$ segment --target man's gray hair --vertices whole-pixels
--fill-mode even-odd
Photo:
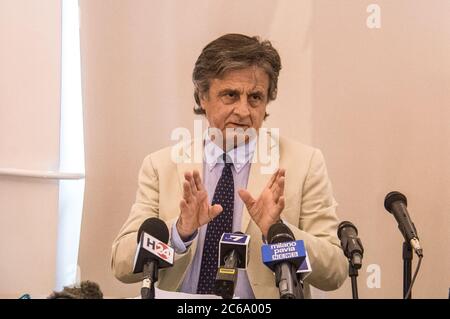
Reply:
[[[205,114],[205,110],[201,108],[200,100],[209,91],[211,79],[220,78],[228,71],[242,69],[254,66],[261,67],[267,74],[269,78],[268,101],[275,100],[277,95],[277,85],[279,73],[281,69],[281,62],[279,54],[269,41],[261,41],[258,36],[251,37],[240,34],[226,34],[208,44],[202,51],[196,62],[193,72],[193,81],[195,88],[194,97],[197,105],[194,109],[195,114]]]

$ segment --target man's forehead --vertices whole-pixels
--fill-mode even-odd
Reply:
[[[241,89],[244,87],[248,89],[251,88],[258,89],[262,90],[267,89],[269,80],[266,72],[262,68],[258,67],[250,67],[250,68],[234,70],[227,71],[222,77],[213,79],[211,84],[215,86],[219,89]]]

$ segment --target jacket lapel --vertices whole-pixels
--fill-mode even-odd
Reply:
[[[181,189],[181,191],[183,190],[182,186],[184,181],[184,173],[188,171],[192,172],[194,169],[199,171],[201,177],[203,180],[203,152],[204,154],[203,145],[203,141],[200,139],[194,139],[181,146],[176,146],[180,148],[176,151],[178,156],[177,169],[178,177]],[[194,151],[195,152],[199,153],[194,155]]]

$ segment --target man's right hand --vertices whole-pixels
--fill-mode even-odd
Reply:
[[[182,240],[185,240],[192,236],[198,228],[209,222],[221,213],[223,209],[221,205],[217,204],[213,205],[214,206],[209,205],[208,194],[202,182],[198,171],[194,169],[193,173],[187,171],[184,175],[185,179],[183,183],[183,197],[180,202],[180,208],[181,212],[176,225],[179,234]]]

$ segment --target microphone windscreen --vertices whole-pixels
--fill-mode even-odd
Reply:
[[[387,211],[391,212],[391,207],[394,202],[399,201],[403,202],[406,207],[407,205],[407,201],[406,196],[401,193],[396,191],[392,191],[386,195],[384,203],[384,206]]]
[[[267,240],[269,244],[273,244],[290,241],[295,241],[295,237],[291,230],[284,223],[280,222],[274,224],[269,228],[268,233]]]
[[[357,229],[355,225],[349,221],[344,221],[339,224],[337,233],[340,240],[342,239],[342,232],[346,227],[350,227],[354,229],[357,236],[358,232]]]
[[[141,237],[141,233],[144,232],[167,244],[169,239],[169,231],[166,224],[161,220],[159,218],[153,217],[149,218],[143,222],[138,231],[138,232],[137,240],[138,244]]]

